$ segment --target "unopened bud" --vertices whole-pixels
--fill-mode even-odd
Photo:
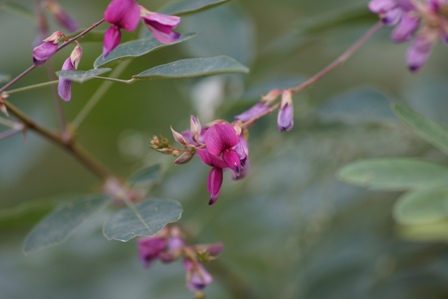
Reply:
[[[72,52],[70,56],[70,58],[75,69],[77,69],[79,64],[82,57],[83,52],[81,46],[78,44],[77,44]]]
[[[185,164],[189,162],[194,156],[194,153],[190,152],[185,152],[173,162],[175,163],[173,164],[180,165]]]
[[[171,129],[174,139],[179,143],[185,146],[189,144],[188,143],[185,139],[182,134],[181,134],[176,131],[171,127]]]
[[[55,54],[58,48],[58,44],[60,40],[64,37],[63,33],[59,31],[56,31],[49,37],[43,40],[44,42],[38,46],[33,49],[33,62],[36,66],[40,66],[44,64],[47,60]]]
[[[196,142],[197,142],[201,132],[201,125],[198,119],[192,115],[191,114],[190,121],[190,128],[192,135],[192,139]]]
[[[47,6],[58,22],[59,23],[70,32],[74,32],[78,29],[78,25],[76,21],[64,10],[62,8],[57,2],[53,0],[49,1],[47,0]]]

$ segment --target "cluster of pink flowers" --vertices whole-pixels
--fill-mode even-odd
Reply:
[[[121,29],[128,31],[133,31],[136,29],[141,18],[146,27],[152,32],[154,36],[160,43],[167,44],[171,43],[180,38],[180,34],[173,32],[173,30],[180,22],[180,17],[161,14],[159,13],[152,12],[139,5],[136,0],[113,0],[107,8],[104,14],[104,19],[112,25],[105,33],[103,51],[103,56],[106,57],[119,43],[121,39]]]
[[[139,5],[136,0],[112,0],[104,14],[104,19],[112,25],[106,32],[104,38],[103,53],[103,57],[105,57],[118,46],[121,39],[121,29],[128,31],[132,31],[136,29],[141,18],[145,25],[159,42],[165,44],[173,43],[180,38],[180,34],[172,31],[180,22],[180,17],[161,14],[150,11]],[[33,62],[35,66],[41,66],[59,50],[59,44],[61,40],[67,40],[66,36],[60,31],[56,31],[48,37],[43,39],[33,50]],[[77,30],[77,23],[59,6],[55,0],[47,0],[45,3],[46,7],[53,13],[58,21],[70,32]],[[70,57],[66,59],[62,67],[62,71],[76,70],[80,61],[82,54],[81,46],[77,44]],[[71,97],[71,89],[72,81],[60,77],[58,92],[60,97],[65,101],[70,101]],[[42,34],[47,34],[47,23],[45,18],[40,13],[39,26]]]
[[[448,19],[447,21],[448,0],[430,0],[424,1],[402,0],[372,0],[369,4],[370,10],[379,15],[384,24],[390,26],[395,26],[391,37],[393,41],[400,43],[413,39],[412,43],[408,49],[406,58],[408,66],[411,71],[417,71],[425,64],[431,52],[432,46],[439,39],[448,44]]]
[[[223,120],[217,120],[203,128],[196,117],[191,116],[190,121],[191,125],[190,130],[180,133],[171,128],[175,140],[185,147],[181,150],[176,150],[172,149],[168,142],[161,142],[155,135],[151,143],[151,147],[160,152],[167,154],[176,154],[183,152],[178,159],[176,159],[175,164],[184,164],[190,161],[196,153],[204,163],[211,167],[207,183],[207,187],[210,194],[209,205],[214,204],[218,198],[223,180],[223,171],[229,168],[232,172],[232,178],[236,180],[244,177],[247,173],[249,169],[249,154],[248,147],[245,135],[247,131],[241,128],[238,121],[231,124]]]
[[[159,260],[163,263],[170,263],[182,257],[184,266],[186,273],[186,284],[189,289],[194,292],[200,292],[213,281],[212,276],[206,270],[201,262],[209,262],[215,259],[225,247],[222,243],[195,245],[191,246],[186,244],[183,236],[178,227],[167,227],[153,236],[140,238],[137,242],[138,250],[140,259],[145,267],[149,267],[154,261]]]

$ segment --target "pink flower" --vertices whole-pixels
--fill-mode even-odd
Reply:
[[[104,19],[113,25],[107,30],[104,38],[103,57],[106,57],[110,52],[114,50],[119,43],[121,38],[121,34],[120,29],[123,29],[127,31],[132,31],[136,29],[138,25],[140,17],[140,7],[136,0],[113,0],[109,5],[106,10],[104,14]]]
[[[63,32],[57,31],[47,38],[43,40],[45,42],[38,46],[33,49],[33,61],[34,65],[39,66],[43,65],[43,64],[57,52],[59,40],[60,41],[64,36]]]
[[[64,71],[69,70],[75,70],[77,69],[82,56],[82,49],[79,44],[78,44],[72,52],[69,58],[66,59],[62,67],[63,72]],[[59,78],[58,89],[58,93],[61,98],[65,101],[70,101],[71,97],[71,93],[72,81],[61,77]]]
[[[289,131],[291,130],[294,124],[293,113],[293,108],[292,95],[290,90],[284,90],[282,94],[281,106],[278,115],[278,129],[280,132]]]
[[[190,259],[184,259],[184,267],[186,271],[186,278],[187,286],[191,291],[196,292],[201,291],[208,285],[213,281],[212,277],[199,262],[188,260]]]
[[[146,237],[138,239],[137,244],[140,259],[145,267],[148,267],[153,262],[158,259],[161,254],[167,247],[167,242],[164,238],[156,237]]]
[[[165,44],[169,44],[174,42],[180,38],[180,34],[172,31],[177,27],[180,22],[181,18],[176,16],[172,16],[158,13],[151,12],[146,10],[142,14],[142,19],[145,25],[152,33],[157,40],[161,43]]]

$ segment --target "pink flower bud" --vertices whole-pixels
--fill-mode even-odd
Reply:
[[[182,134],[181,134],[176,131],[171,127],[171,131],[175,140],[179,143],[185,146],[189,144],[188,143],[185,139]]]
[[[119,44],[121,39],[121,34],[120,30],[117,26],[113,25],[106,31],[106,32],[104,36],[103,51],[103,57],[107,57],[111,51],[112,52]]]
[[[187,286],[191,291],[196,292],[201,291],[208,285],[213,281],[212,277],[205,269],[200,263],[192,261],[188,259],[184,259],[184,267],[186,271],[187,282]]]
[[[293,115],[293,109],[292,94],[290,90],[284,90],[282,94],[282,98],[281,105],[278,115],[278,130],[281,132],[287,131],[291,130],[294,124]]]
[[[72,52],[69,58],[66,59],[62,67],[62,70],[76,70],[79,64],[80,60],[82,56],[82,49],[79,44],[78,44]],[[61,98],[65,101],[70,101],[71,97],[71,93],[72,81],[61,77],[59,78],[58,89],[58,93]]]
[[[39,66],[43,65],[45,62],[57,52],[58,46],[59,41],[64,37],[63,33],[59,31],[56,31],[49,37],[43,40],[45,42],[38,46],[33,49],[33,61],[34,65]]]

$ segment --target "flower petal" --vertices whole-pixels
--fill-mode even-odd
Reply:
[[[127,31],[132,31],[136,29],[138,25],[140,18],[140,7],[136,0],[113,0],[109,5],[106,10],[104,14],[104,19],[108,22],[121,28]]]
[[[106,32],[104,36],[103,53],[103,57],[105,57],[117,47],[120,42],[121,38],[121,33],[119,27],[112,25]]]
[[[204,163],[210,166],[221,168],[227,168],[227,164],[226,163],[223,159],[218,156],[212,154],[207,151],[208,150],[202,149],[198,149],[196,152]]]
[[[208,178],[207,187],[209,192],[211,196],[210,195],[209,205],[211,205],[215,203],[218,198],[223,179],[223,172],[222,168],[214,167],[213,167],[210,172]]]
[[[204,137],[204,141],[209,152],[215,155],[219,155],[225,150],[234,146],[239,142],[239,138],[234,129],[231,125],[227,124],[215,124],[208,129]]]

